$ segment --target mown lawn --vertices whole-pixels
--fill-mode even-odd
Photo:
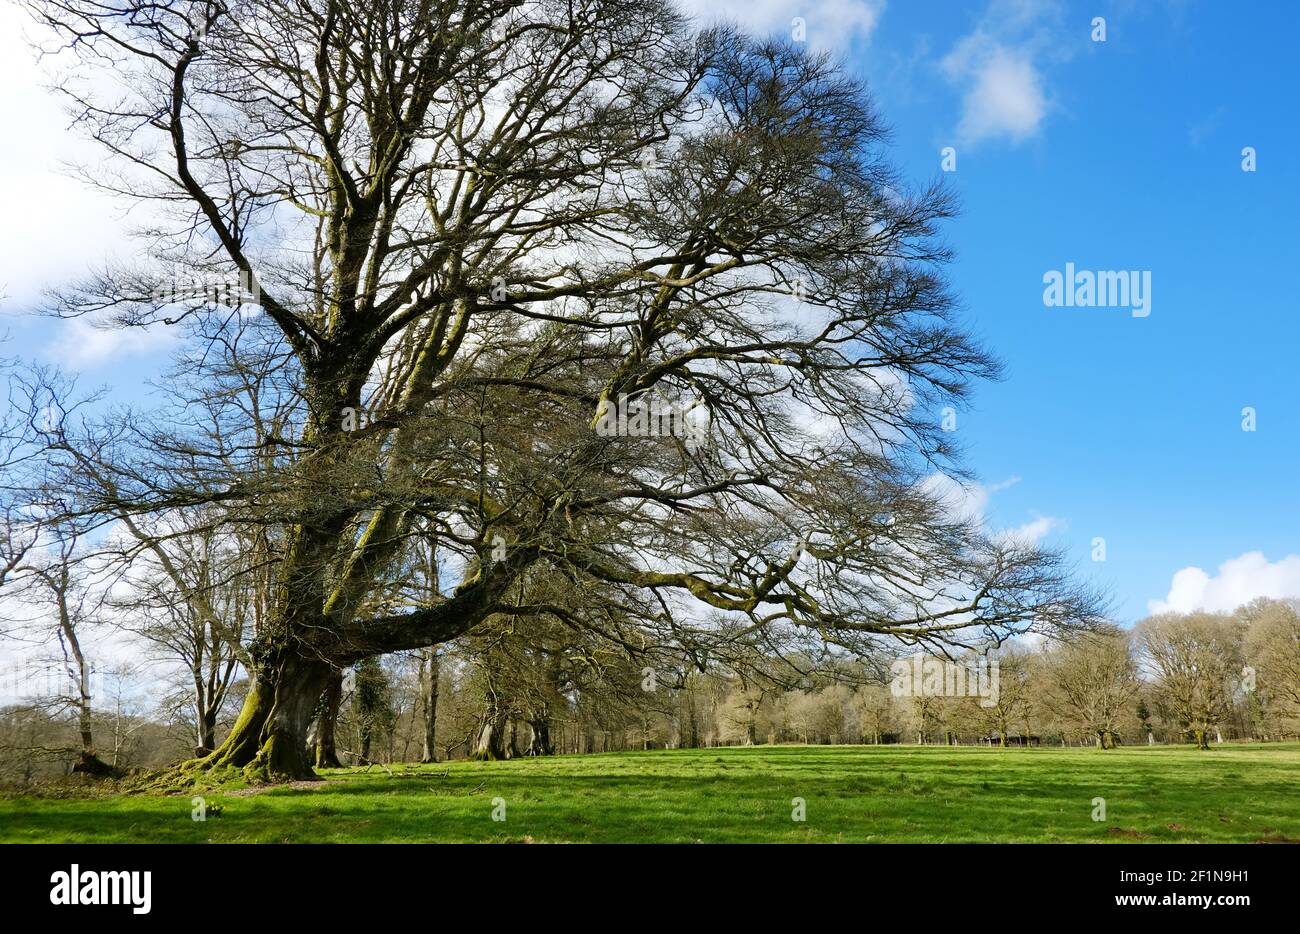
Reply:
[[[192,821],[190,797],[122,796],[87,799],[0,798],[0,842],[12,842],[1050,842],[1300,842],[1300,744],[1220,746],[1206,753],[1187,747],[1088,750],[915,747],[766,747],[641,752],[445,765],[336,770],[321,784],[248,793],[212,792],[206,798],[224,809],[202,822]],[[806,821],[791,820],[794,798],[805,800]],[[1092,820],[1097,797],[1105,798],[1106,821]]]

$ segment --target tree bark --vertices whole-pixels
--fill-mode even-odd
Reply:
[[[100,777],[115,775],[117,770],[100,760],[94,750],[92,726],[92,697],[90,691],[90,669],[81,648],[67,600],[68,573],[66,565],[62,568],[56,593],[60,623],[60,630],[66,649],[70,651],[75,661],[75,671],[69,671],[76,679],[78,727],[81,748],[76,761],[72,767],[72,772]]]
[[[530,756],[548,756],[554,754],[554,747],[551,739],[549,718],[536,718],[527,722],[532,734],[526,754]]]
[[[507,715],[494,706],[490,706],[482,717],[470,756],[471,758],[485,760],[502,760],[507,758],[507,751],[505,747],[505,731]]]
[[[314,764],[316,768],[340,768],[342,764],[337,755],[336,736],[337,719],[342,698],[343,671],[337,668],[327,682],[320,705],[320,714],[317,722],[314,749]]]
[[[288,651],[282,657],[269,660],[252,677],[242,710],[228,737],[211,755],[188,764],[201,769],[227,767],[240,769],[248,781],[314,780],[318,778],[312,768],[307,743],[307,734],[320,699],[335,669],[328,662],[303,658]]]
[[[205,756],[211,753],[216,747],[215,739],[217,710],[211,708],[205,709],[201,704],[200,699],[199,714],[197,718],[198,736],[199,744],[195,751],[196,756]]]
[[[424,735],[421,762],[432,763],[437,761],[437,756],[435,740],[436,734],[436,720],[440,670],[440,658],[436,651],[430,651],[429,656],[429,665],[428,676],[425,686],[424,711]]]

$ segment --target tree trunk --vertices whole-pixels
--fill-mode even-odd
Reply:
[[[195,751],[197,756],[205,756],[211,753],[216,747],[215,739],[217,710],[211,708],[205,709],[201,705],[197,720],[199,744]]]
[[[242,710],[228,737],[212,754],[187,766],[202,769],[229,767],[241,769],[248,781],[317,780],[310,762],[307,735],[320,698],[335,670],[328,662],[288,655],[263,665],[252,677]]]
[[[998,732],[999,742],[999,746],[1004,748],[1008,747],[1008,737],[1006,731],[1000,729]]]
[[[554,754],[554,747],[551,739],[549,718],[536,718],[528,722],[532,735],[526,755],[532,756],[548,756]]]
[[[470,758],[484,760],[501,760],[507,758],[504,736],[507,718],[505,714],[490,706],[481,719],[475,741],[470,753]]]
[[[314,763],[316,768],[340,768],[342,764],[337,755],[336,736],[337,719],[342,699],[343,671],[336,668],[326,684],[320,706],[320,713],[317,722],[314,746]]]
[[[116,775],[116,769],[99,759],[93,748],[92,718],[93,714],[89,666],[80,646],[71,614],[68,609],[66,595],[66,568],[63,576],[64,588],[57,592],[61,631],[67,649],[71,650],[76,666],[78,728],[81,747],[76,761],[72,768],[73,773],[87,774],[98,777]]]
[[[1209,749],[1209,744],[1207,738],[1207,731],[1203,729],[1197,729],[1193,731],[1196,744],[1198,749],[1207,750]]]
[[[440,671],[440,658],[436,651],[430,651],[429,656],[429,667],[428,676],[425,686],[424,709],[424,735],[421,762],[432,763],[437,761],[435,740],[437,707]]]

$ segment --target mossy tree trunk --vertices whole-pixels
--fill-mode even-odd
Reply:
[[[182,771],[237,768],[251,781],[311,780],[316,778],[309,756],[307,736],[320,699],[334,670],[327,661],[306,659],[287,652],[283,657],[266,663],[253,675],[241,713],[224,742],[208,756],[185,764]]]
[[[508,758],[505,742],[505,732],[507,721],[507,715],[493,706],[490,706],[481,719],[470,757],[483,760],[500,760]]]

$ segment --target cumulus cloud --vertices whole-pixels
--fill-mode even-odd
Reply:
[[[973,482],[960,482],[942,473],[928,475],[923,485],[926,492],[935,497],[947,507],[954,517],[988,526],[988,508],[993,496],[1017,484],[1021,478],[1015,475],[1000,482],[989,484]],[[1038,544],[1048,533],[1063,527],[1063,521],[1054,516],[1036,516],[1029,521],[1020,525],[994,531],[1000,539],[1025,545]]]
[[[1020,51],[999,47],[992,50],[980,64],[972,69],[970,76],[974,83],[964,96],[962,116],[957,128],[958,139],[969,145],[991,137],[1004,136],[1018,142],[1036,133],[1046,111],[1046,101],[1042,88],[1042,78],[1029,57]]]
[[[1001,534],[1005,539],[1025,545],[1036,544],[1041,541],[1051,532],[1061,527],[1063,523],[1058,518],[1051,516],[1039,516],[1029,521],[1015,527],[1004,530]]]
[[[1051,107],[1041,63],[1048,58],[1062,57],[1054,26],[1058,13],[1057,5],[1047,0],[994,0],[973,31],[962,38],[940,62],[941,70],[954,85],[963,89],[962,112],[956,131],[958,142],[971,146],[988,139],[1005,138],[1018,143],[1036,134]]]
[[[1275,562],[1270,562],[1262,552],[1252,551],[1222,562],[1213,576],[1195,565],[1182,568],[1173,575],[1169,591],[1163,600],[1148,601],[1148,611],[1152,613],[1204,611],[1230,611],[1257,598],[1300,598],[1300,555],[1288,555]]]
[[[6,295],[5,313],[20,312],[40,302],[42,289],[61,283],[123,250],[126,226],[112,201],[66,174],[64,163],[94,163],[102,157],[99,149],[69,130],[69,117],[64,113],[62,101],[45,87],[58,68],[57,57],[39,64],[26,39],[44,40],[46,36],[34,27],[20,8],[0,5],[0,87],[0,124],[6,128],[5,146],[0,147],[0,193],[6,205],[6,223],[0,225],[0,290]]]
[[[806,40],[813,48],[839,48],[851,41],[868,39],[874,30],[885,7],[885,0],[823,0],[803,6],[783,0],[687,0],[680,5],[702,23],[720,20],[731,20],[755,34],[777,34],[791,37],[795,19],[802,20],[806,31]]]
[[[65,321],[55,340],[46,348],[45,356],[63,368],[75,371],[89,370],[135,356],[160,355],[169,350],[179,338],[176,329],[162,325],[145,328],[138,327],[110,329],[98,327],[84,317]]]

